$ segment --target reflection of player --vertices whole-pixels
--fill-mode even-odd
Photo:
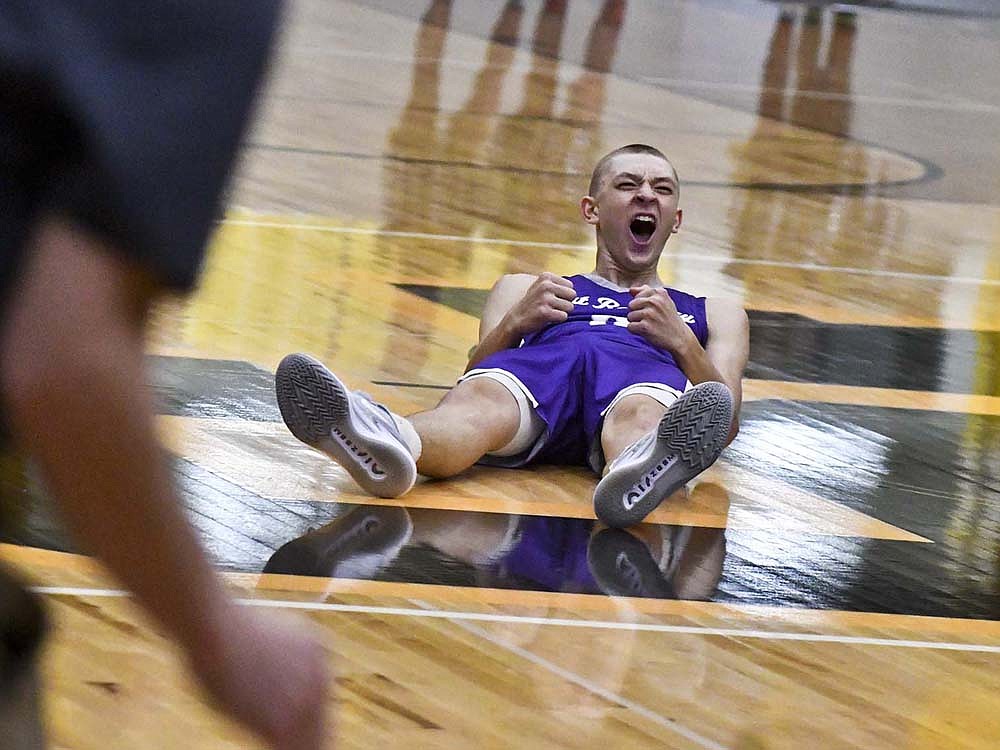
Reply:
[[[359,506],[333,521],[281,546],[268,561],[263,572],[327,577],[480,586],[651,598],[710,599],[720,578],[726,540],[722,529],[643,524],[627,530],[608,529],[591,520],[400,508],[389,506]]]
[[[12,437],[39,465],[47,486],[82,546],[102,558],[181,646],[201,684],[222,708],[279,748],[314,748],[322,744],[326,681],[324,649],[303,626],[235,605],[208,564],[172,486],[169,466],[156,438],[143,367],[144,335],[151,305],[164,290],[184,291],[193,285],[209,229],[263,69],[279,11],[276,0],[248,3],[178,0],[168,3],[83,0],[5,0],[0,6],[0,388]],[[30,604],[0,601],[0,623],[17,622],[4,608],[9,604],[31,620]],[[13,732],[0,725],[5,748]],[[7,632],[0,660],[7,659]]]
[[[472,352],[466,373],[435,409],[402,419],[360,394],[350,393],[334,375],[308,356],[291,354],[280,364],[276,377],[277,398],[285,421],[295,436],[338,460],[364,488],[376,495],[399,496],[411,488],[418,472],[434,477],[452,476],[478,461],[518,467],[533,461],[585,464],[605,473],[594,493],[595,512],[609,525],[622,526],[639,522],[660,502],[712,463],[737,430],[742,376],[749,350],[747,314],[727,300],[701,298],[663,287],[656,267],[667,239],[680,228],[679,183],[674,167],[659,150],[636,144],[611,152],[597,164],[581,208],[585,221],[596,228],[597,255],[594,273],[566,278],[551,274],[503,276],[494,286],[482,315],[479,344]]]
[[[643,525],[627,529],[605,529],[594,536],[588,549],[588,564],[601,590],[610,595],[633,596],[690,600],[707,600],[712,598],[721,575],[725,552],[725,534],[723,529],[702,527],[654,526]]]

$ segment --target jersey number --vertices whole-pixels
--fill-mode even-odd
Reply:
[[[606,325],[610,323],[620,327],[627,327],[629,323],[627,317],[595,314],[590,317],[590,326],[597,326]]]

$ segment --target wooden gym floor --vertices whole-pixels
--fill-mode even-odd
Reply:
[[[800,4],[735,0],[453,0],[302,0],[291,7],[274,69],[197,294],[162,305],[149,343],[150,379],[162,405],[158,419],[194,522],[211,554],[247,605],[295,609],[322,626],[339,678],[337,739],[341,748],[993,748],[1000,744],[1000,202],[1000,20],[992,2]],[[404,413],[433,405],[463,368],[485,292],[502,272],[589,272],[593,240],[575,209],[597,157],[635,140],[660,146],[681,174],[685,224],[661,261],[664,278],[679,289],[740,299],[752,318],[752,346],[741,435],[714,467],[631,534],[596,529],[589,500],[595,480],[581,469],[473,470],[451,481],[421,483],[400,502],[366,498],[338,467],[294,441],[280,422],[270,385],[274,366],[287,351],[311,351],[348,381]],[[5,519],[0,557],[17,565],[44,593],[57,626],[45,656],[46,718],[53,748],[245,748],[256,743],[202,705],[173,648],[62,531],[29,468],[7,456],[0,477]]]

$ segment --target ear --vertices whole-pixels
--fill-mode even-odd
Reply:
[[[582,198],[580,206],[582,215],[587,223],[594,225],[598,224],[598,207],[594,198],[590,196],[586,196]]]
[[[670,233],[677,233],[682,223],[683,213],[681,209],[676,210],[675,221]]]

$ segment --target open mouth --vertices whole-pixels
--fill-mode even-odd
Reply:
[[[639,244],[647,244],[650,240],[657,226],[655,217],[650,214],[640,214],[635,216],[629,224],[629,228],[634,240]]]

